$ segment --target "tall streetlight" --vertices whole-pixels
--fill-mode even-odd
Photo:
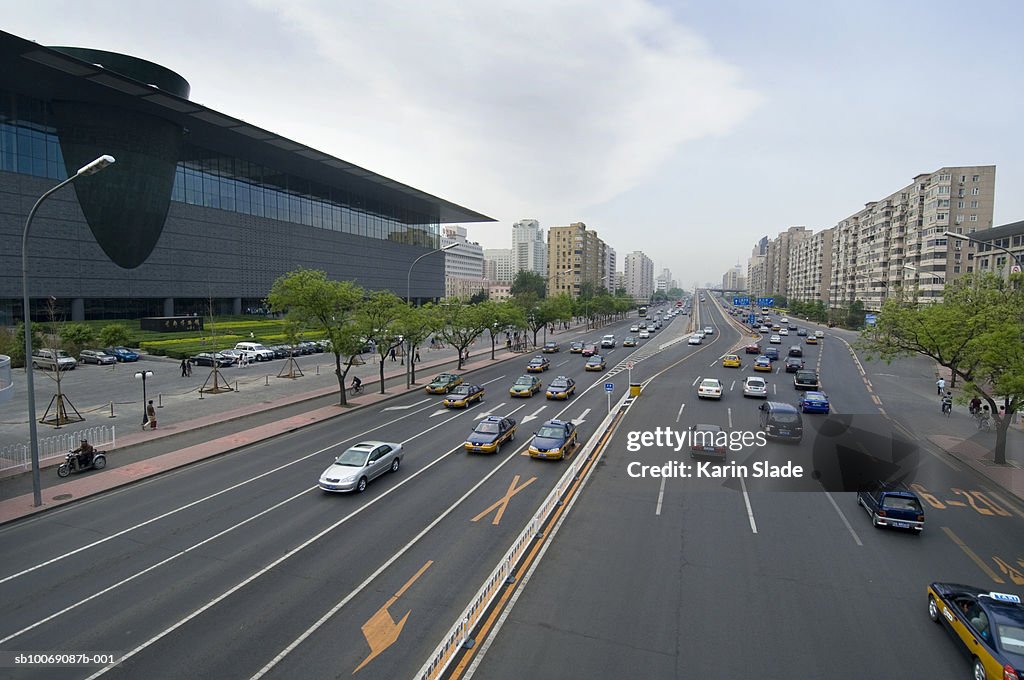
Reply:
[[[413,269],[418,262],[424,258],[436,253],[452,249],[460,244],[455,242],[430,251],[421,255],[414,259],[409,268],[407,275],[407,292],[406,299],[407,305],[411,305],[411,276]],[[407,389],[412,385],[412,362],[414,350],[410,345],[412,343],[407,343],[406,355],[409,360],[406,363],[406,375]]]
[[[143,417],[142,422],[143,428],[148,421],[147,398],[146,384],[147,378],[152,377],[153,373],[152,371],[144,370],[143,371],[139,371],[134,374],[134,379],[141,379],[143,390],[143,399],[142,403],[143,407]]]
[[[945,284],[946,279],[945,275],[937,272],[926,272],[926,274],[934,278],[938,279]],[[904,264],[903,268],[907,270],[915,272],[915,277],[919,277],[922,275],[918,273],[918,269],[916,266],[909,264]]]
[[[1021,259],[1013,252],[1005,248],[986,241],[979,240],[962,234],[959,234],[949,231],[943,233],[947,237],[966,241],[988,246],[992,248],[1006,253],[1013,259],[1016,272],[1011,268],[1011,273],[1020,272],[1022,267]]]
[[[52,194],[79,178],[97,173],[115,162],[114,156],[102,155],[79,169],[76,173],[45,192],[35,203],[29,213],[24,227],[22,243],[22,268],[25,364],[28,401],[33,490],[34,507],[42,505],[35,403],[34,394],[34,380],[31,362],[31,322],[30,303],[28,291],[28,266],[27,249],[28,237],[32,221],[40,205]]]

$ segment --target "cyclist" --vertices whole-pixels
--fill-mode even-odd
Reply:
[[[942,398],[942,413],[948,416],[951,413],[953,400],[951,392],[947,391]]]
[[[977,415],[981,410],[982,402],[979,396],[975,396],[970,403],[969,410],[971,415]]]
[[[983,406],[981,411],[978,416],[978,428],[988,430],[990,427],[990,410],[987,404]]]
[[[353,393],[357,393],[361,391],[361,387],[362,383],[361,379],[357,376],[354,376],[352,380],[352,389]]]

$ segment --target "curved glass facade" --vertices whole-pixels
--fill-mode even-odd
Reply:
[[[288,174],[241,159],[223,157],[201,148],[185,145],[175,172],[171,201],[261,217],[377,239],[431,248],[438,248],[440,226],[437,219]],[[60,180],[67,177],[52,113],[44,102],[0,91],[0,170]]]

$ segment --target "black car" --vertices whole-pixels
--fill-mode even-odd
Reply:
[[[219,352],[201,352],[191,357],[189,360],[193,365],[206,366],[211,366],[225,367],[230,366],[234,363],[233,359]]]
[[[820,390],[820,385],[818,375],[816,371],[808,369],[806,370],[797,370],[794,379],[794,388],[798,390]]]
[[[794,373],[804,368],[804,361],[800,357],[789,356],[785,362],[785,371],[788,373]]]
[[[923,531],[925,518],[922,504],[916,493],[903,485],[893,485],[880,482],[858,492],[857,503],[867,511],[874,527],[888,527],[908,529],[918,532]]]
[[[788,352],[788,356],[793,357],[803,357],[803,352],[801,346],[797,345],[794,345],[789,348]]]

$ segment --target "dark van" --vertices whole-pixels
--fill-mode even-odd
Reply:
[[[760,407],[760,427],[768,437],[773,438],[800,441],[802,437],[803,428],[801,415],[797,407],[787,403],[770,401],[763,403]]]
[[[915,493],[902,484],[893,485],[880,482],[867,489],[859,491],[857,499],[859,505],[865,509],[871,518],[873,526],[906,529],[921,532],[924,527],[924,510],[919,498]]]

